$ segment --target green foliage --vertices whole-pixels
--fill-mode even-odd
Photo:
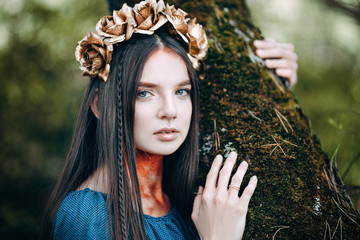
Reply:
[[[64,1],[60,2],[32,0],[28,1],[18,0],[0,2],[0,26],[2,39],[0,43],[0,70],[2,74],[0,85],[0,117],[2,125],[0,144],[1,148],[0,183],[1,198],[0,203],[0,239],[36,239],[39,229],[40,217],[50,190],[63,165],[71,135],[72,128],[81,96],[82,89],[86,81],[80,77],[74,57],[74,51],[77,43],[89,30],[93,29],[98,17],[107,13],[105,4],[100,1],[87,3]]]

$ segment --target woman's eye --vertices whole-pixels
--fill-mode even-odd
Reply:
[[[190,90],[188,89],[180,89],[176,91],[176,95],[185,96],[190,94]]]
[[[137,93],[137,97],[141,98],[145,98],[150,96],[150,93],[147,91],[142,91]]]

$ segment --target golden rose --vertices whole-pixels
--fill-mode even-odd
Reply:
[[[124,41],[130,39],[134,31],[136,25],[134,17],[132,10],[127,4],[123,4],[123,5],[120,11],[113,11],[113,16],[106,16],[100,19],[96,26],[96,29],[99,35],[104,38],[104,42],[108,45]]]
[[[188,33],[188,28],[187,19],[184,18],[187,16],[187,13],[181,9],[177,9],[173,6],[175,5],[169,6],[167,3],[165,10],[165,14],[168,20],[171,24],[175,31],[170,30],[169,28],[169,33],[174,35],[177,34],[181,36],[186,43],[188,43],[188,41],[186,37],[185,38],[187,31]]]
[[[100,36],[90,33],[82,39],[76,49],[75,56],[80,63],[80,67],[83,76],[99,77],[106,82],[110,69],[110,63],[114,44],[131,39],[132,33],[151,34],[166,23],[166,30],[170,35],[180,35],[183,40],[188,44],[188,55],[195,69],[199,67],[199,61],[205,58],[208,46],[205,32],[201,25],[197,24],[195,19],[190,20],[185,18],[188,14],[181,9],[177,9],[173,6],[165,5],[163,1],[150,0],[146,0],[135,5],[134,8],[130,8],[127,4],[123,4],[122,8],[118,11],[113,11],[113,15],[104,17],[100,19],[96,26],[96,30]]]
[[[156,0],[147,0],[139,3],[134,6],[133,10],[137,26],[134,32],[138,33],[147,34],[151,34],[167,22],[167,21],[166,17],[160,12],[163,12],[165,8],[165,3],[161,0],[157,3]]]
[[[204,59],[206,55],[208,47],[208,44],[205,32],[200,24],[196,23],[196,18],[195,18],[191,20],[190,19],[188,26],[188,35],[190,40],[189,43],[189,54],[196,58],[200,60]]]
[[[80,64],[80,68],[83,76],[87,76],[94,77],[99,76],[105,83],[109,74],[110,69],[110,65],[109,65],[111,58],[113,48],[112,45],[106,46],[100,36],[99,36],[91,32],[80,41],[78,46],[76,47],[75,56],[77,60]]]

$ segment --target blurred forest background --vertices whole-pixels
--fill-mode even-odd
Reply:
[[[95,31],[95,25],[102,16],[107,14],[106,0],[79,1],[61,0],[8,0],[0,2],[0,118],[1,124],[0,135],[0,239],[35,239],[38,234],[41,213],[47,198],[62,168],[70,142],[74,123],[87,79],[81,77],[74,55],[74,51],[78,41],[90,31]],[[327,3],[340,2],[331,0],[247,0],[254,19],[266,38],[270,37],[282,42],[294,42],[299,59],[298,83],[295,87],[294,93],[311,120],[314,131],[320,139],[324,150],[333,158],[345,183],[349,186],[349,190],[357,207],[360,208],[360,19],[339,7],[330,7]],[[343,6],[360,6],[359,0],[342,0]]]

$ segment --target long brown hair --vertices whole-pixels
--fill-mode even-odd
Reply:
[[[51,196],[45,212],[43,224],[43,238],[49,239],[52,233],[53,222],[59,207],[68,193],[77,189],[98,167],[103,165],[107,167],[109,185],[107,201],[109,218],[112,226],[110,230],[115,239],[127,239],[129,235],[133,239],[146,239],[139,186],[136,167],[135,150],[133,135],[133,126],[135,99],[142,71],[146,61],[152,54],[161,49],[167,49],[179,55],[186,65],[192,86],[191,98],[193,110],[190,128],[186,139],[176,152],[168,156],[164,156],[163,185],[164,190],[185,220],[190,220],[198,161],[198,146],[199,90],[196,72],[187,56],[186,44],[181,40],[171,36],[159,28],[154,35],[147,36],[134,34],[130,40],[122,43],[115,47],[110,66],[111,71],[106,83],[97,78],[91,78],[84,95],[70,149],[67,157],[65,166]],[[97,90],[98,98],[99,119],[95,117],[90,108],[90,104]],[[124,154],[126,151],[126,164]]]

